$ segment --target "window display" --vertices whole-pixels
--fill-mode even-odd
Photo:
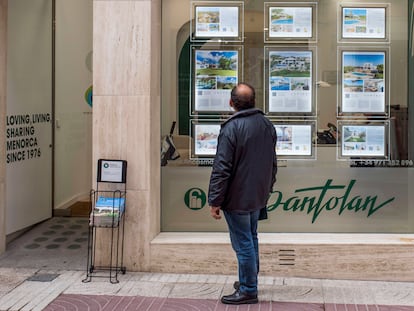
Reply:
[[[168,134],[172,121],[177,121],[177,127],[173,137],[181,158],[162,167],[162,231],[221,231],[226,229],[217,222],[206,220],[207,205],[201,205],[196,211],[184,205],[183,198],[195,188],[208,194],[208,182],[216,151],[221,124],[233,114],[229,102],[232,87],[240,82],[247,82],[256,89],[256,107],[262,110],[275,127],[278,138],[276,149],[279,168],[277,186],[269,202],[269,220],[262,224],[263,232],[379,232],[383,233],[414,232],[414,227],[407,217],[412,197],[406,185],[412,186],[412,114],[411,77],[413,73],[411,51],[411,5],[407,0],[343,1],[336,0],[220,1],[164,0],[163,4],[161,81],[162,103],[162,135]],[[309,199],[310,192],[322,192],[327,208],[350,191],[346,190],[347,185],[355,185],[355,200],[348,200],[339,213],[323,212],[315,222],[312,213],[300,213],[301,202]],[[359,204],[358,198],[375,198],[378,194],[378,202],[393,201],[368,217],[366,212],[355,213],[351,210]],[[327,198],[324,188],[340,186],[332,190]],[[231,24],[238,27],[238,34],[231,29]],[[239,10],[236,24],[235,6]]]
[[[310,3],[305,5],[302,3],[290,3],[288,4],[278,3],[276,7],[274,2],[265,3],[265,10],[268,15],[267,19],[265,21],[265,42],[284,40],[299,40],[301,39],[315,41],[314,20],[314,11],[316,11],[316,3]]]
[[[348,122],[344,121],[339,123],[339,126],[341,135],[340,158],[349,157],[354,157],[373,159],[388,159],[388,154],[387,146],[388,144],[388,122],[371,122],[368,124],[353,122]]]
[[[240,71],[241,49],[236,48],[224,50],[206,49],[202,49],[199,47],[193,47],[193,53],[194,57],[193,86],[194,92],[193,99],[193,112],[208,112],[212,113],[217,112],[230,112],[232,111],[229,105],[229,101],[231,89],[240,81]]]
[[[345,6],[341,8],[342,20],[342,38],[350,38],[373,39],[386,39],[386,7],[369,7],[359,6],[357,7]]]
[[[241,17],[243,14],[243,2],[224,2],[194,2],[192,11],[193,15],[191,19],[192,25],[192,41],[199,41],[215,39],[218,40],[223,39],[231,41],[243,41],[243,35],[242,31],[243,27],[241,21]]]
[[[386,55],[385,51],[369,51],[365,52],[349,51],[342,51],[342,85],[341,92],[342,94],[340,112],[345,113],[386,114],[386,95],[387,91],[386,84]]]
[[[284,123],[274,122],[274,126],[276,130],[277,135],[277,139],[276,152],[280,159],[308,159],[316,156],[315,155],[312,144],[312,138],[314,135],[315,123],[310,124],[290,123],[282,122]]]
[[[192,155],[192,158],[210,158],[215,156],[217,148],[218,138],[220,130],[220,123],[210,123],[201,121],[196,123],[193,123],[194,143],[191,155]]]
[[[312,113],[313,109],[313,51],[309,50],[277,50],[269,47],[268,52],[268,66],[267,70],[268,84],[268,112],[281,114],[290,113],[301,114],[308,113]]]
[[[314,147],[312,142],[312,138],[315,133],[315,122],[311,121],[307,122],[291,122],[273,121],[277,136],[277,142],[276,149],[279,159],[311,159],[315,157]],[[192,120],[193,137],[194,141],[191,154],[193,159],[211,158],[215,156],[217,147],[219,133],[221,126],[219,121],[196,120]]]

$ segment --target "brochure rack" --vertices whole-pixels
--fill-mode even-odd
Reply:
[[[98,164],[96,190],[91,190],[90,197],[92,209],[90,215],[88,242],[87,269],[87,274],[83,282],[90,282],[93,277],[109,277],[110,282],[114,284],[118,282],[118,273],[126,274],[126,269],[123,265],[124,233],[125,223],[126,195],[126,170],[127,162],[123,160],[109,160],[99,159]],[[97,249],[97,240],[101,249]],[[100,263],[105,261],[105,265]],[[108,249],[104,249],[106,245]]]

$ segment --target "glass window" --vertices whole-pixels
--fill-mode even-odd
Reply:
[[[346,2],[328,0],[310,1],[201,1],[170,0],[162,2],[162,160],[162,231],[226,231],[226,224],[210,218],[207,199],[208,186],[220,125],[232,112],[228,105],[231,87],[244,80],[256,88],[256,104],[274,124],[278,134],[277,150],[279,169],[276,186],[268,201],[269,219],[259,223],[261,232],[368,232],[391,233],[414,232],[413,212],[410,206],[414,196],[409,190],[414,187],[412,124],[413,104],[408,96],[412,70],[410,9],[413,0],[350,1]]]

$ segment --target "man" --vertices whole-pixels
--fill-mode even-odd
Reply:
[[[257,228],[260,212],[265,207],[276,178],[277,164],[275,149],[277,136],[273,125],[255,105],[255,91],[253,87],[245,83],[241,83],[234,87],[231,93],[230,106],[235,110],[235,114],[222,124],[218,140],[217,151],[213,166],[210,180],[208,197],[211,215],[214,219],[221,219],[220,210],[222,210],[228,225],[231,243],[237,257],[239,281],[234,284],[236,290],[233,294],[221,297],[222,304],[250,304],[258,302],[257,294],[258,294],[257,286],[259,267],[259,258]]]

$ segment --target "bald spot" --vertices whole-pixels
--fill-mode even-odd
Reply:
[[[243,99],[247,100],[252,96],[252,92],[251,88],[246,85],[242,84],[240,84],[237,88],[237,94],[239,98],[243,98]]]

